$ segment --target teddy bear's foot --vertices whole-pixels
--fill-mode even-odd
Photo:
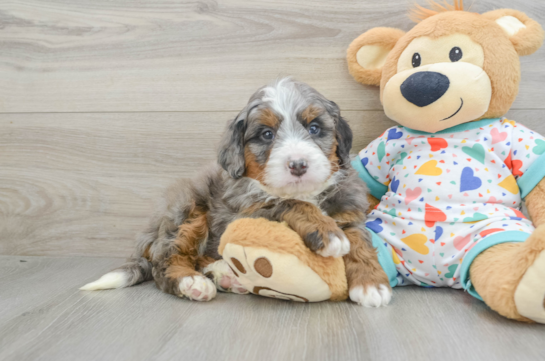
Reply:
[[[203,269],[203,273],[213,281],[219,291],[226,292],[230,292],[238,294],[248,294],[249,292],[238,280],[226,261],[222,259],[210,264]]]
[[[525,242],[528,242],[529,252],[528,257],[533,257],[535,253],[539,252],[537,256],[531,265],[526,271],[520,281],[516,289],[514,297],[516,307],[519,314],[529,319],[539,323],[545,323],[545,231],[545,225],[537,228],[530,238]]]
[[[377,287],[373,286],[367,286],[364,291],[364,286],[357,286],[353,288],[349,291],[349,296],[352,301],[356,303],[365,307],[376,307],[387,306],[391,300],[392,292],[389,286],[382,284]]]
[[[203,275],[196,275],[194,276],[189,276],[182,278],[179,284],[180,296],[185,296],[191,300],[198,301],[209,301],[213,299],[216,295],[216,288],[213,282],[209,279]]]
[[[315,302],[330,299],[332,295],[329,285],[312,269],[293,254],[281,253],[262,248],[249,247],[228,243],[223,251],[223,257],[235,273],[242,285],[252,293],[273,298],[303,302]],[[328,265],[330,270],[334,269],[332,258]],[[302,244],[301,248],[305,247],[306,252],[312,253]],[[317,258],[321,256],[312,255]]]
[[[534,322],[545,323],[545,225],[540,225],[525,242],[504,243],[493,246],[476,257],[470,268],[470,279],[474,288],[489,307],[505,317],[525,322]]]

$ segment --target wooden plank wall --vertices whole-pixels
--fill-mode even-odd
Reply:
[[[134,236],[145,222],[163,188],[176,177],[190,177],[201,164],[214,160],[216,143],[226,121],[237,113],[255,90],[278,76],[291,75],[312,85],[341,106],[355,133],[354,151],[359,150],[393,123],[383,116],[377,89],[357,84],[348,73],[344,57],[348,44],[363,31],[376,26],[390,26],[408,30],[413,26],[405,15],[412,4],[410,0],[376,1],[372,0],[224,1],[148,0],[20,0],[0,2],[0,255],[107,256],[124,257],[131,253]],[[509,116],[545,134],[545,48],[522,60],[522,83],[518,98]],[[530,0],[477,0],[471,9],[480,12],[503,7],[514,7],[527,13],[545,26],[545,2]]]

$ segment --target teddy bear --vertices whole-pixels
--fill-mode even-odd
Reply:
[[[408,32],[393,28],[381,27],[370,29],[355,39],[347,50],[348,71],[361,84],[379,86],[381,100],[386,116],[400,124],[387,130],[360,152],[352,164],[371,190],[370,200],[372,208],[366,225],[375,242],[381,243],[391,262],[389,276],[395,278],[395,285],[417,285],[425,287],[448,287],[465,290],[505,317],[519,321],[545,323],[545,138],[521,124],[504,117],[517,95],[521,75],[519,57],[532,54],[542,45],[544,34],[542,27],[522,12],[509,9],[495,10],[481,14],[464,11],[462,0],[456,0],[452,5],[432,3],[430,8],[416,7],[411,16],[418,23]],[[524,200],[531,220],[520,210]]]

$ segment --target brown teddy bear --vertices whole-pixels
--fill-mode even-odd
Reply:
[[[545,36],[541,26],[522,12],[509,9],[496,10],[481,14],[463,11],[463,2],[456,0],[453,5],[432,3],[431,10],[419,7],[412,13],[418,24],[408,32],[390,28],[372,28],[353,41],[348,50],[348,64],[351,75],[362,84],[380,86],[381,101],[387,116],[400,124],[387,130],[360,152],[353,164],[370,188],[375,209],[370,213],[367,225],[377,243],[383,243],[395,267],[394,275],[398,285],[416,284],[421,286],[463,288],[505,317],[521,321],[545,323],[545,138],[518,123],[503,117],[515,100],[521,78],[519,56],[533,54],[541,45]],[[520,212],[523,199],[526,203],[531,221]]]

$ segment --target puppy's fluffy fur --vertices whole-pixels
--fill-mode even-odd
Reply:
[[[126,264],[81,289],[88,290],[127,287],[153,278],[158,288],[168,293],[196,300],[210,300],[215,296],[217,288],[223,291],[246,292],[236,281],[218,254],[219,239],[229,223],[240,217],[263,217],[270,220],[284,221],[302,237],[308,247],[322,256],[344,256],[351,300],[369,306],[378,306],[387,304],[391,296],[387,278],[379,264],[364,224],[368,206],[366,186],[350,166],[349,157],[353,134],[337,106],[308,85],[285,78],[258,90],[237,117],[229,122],[220,144],[217,163],[206,168],[193,180],[181,180],[168,189],[161,208],[152,219],[147,229],[139,238],[135,257]],[[204,277],[204,271],[211,279]]]

